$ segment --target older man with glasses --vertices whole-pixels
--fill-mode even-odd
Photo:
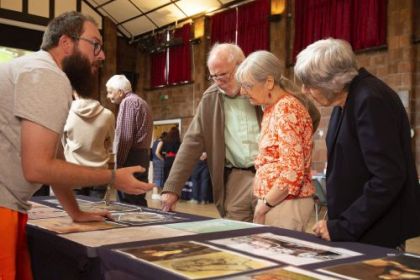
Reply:
[[[243,52],[236,44],[215,44],[209,54],[207,64],[210,74],[209,78],[214,82],[204,93],[196,114],[184,138],[162,193],[162,209],[168,211],[173,210],[184,185],[203,152],[207,153],[208,157],[207,161],[212,180],[214,201],[221,216],[230,219],[245,221],[252,221],[256,200],[252,193],[252,184],[255,174],[254,161],[258,151],[257,139],[259,134],[262,113],[260,108],[249,104],[248,99],[239,95],[240,87],[234,77],[237,67],[245,58]]]

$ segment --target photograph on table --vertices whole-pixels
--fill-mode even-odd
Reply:
[[[323,275],[296,267],[291,266],[282,267],[273,269],[266,270],[238,276],[234,277],[224,278],[221,279],[240,280],[336,280],[337,278]]]
[[[90,247],[94,247],[140,241],[152,240],[156,239],[167,238],[182,236],[193,235],[193,233],[182,231],[180,230],[167,228],[162,225],[152,225],[154,226],[130,227],[112,229],[103,231],[87,232],[83,232],[64,234],[61,235],[62,237]]]
[[[57,217],[61,217],[68,216],[66,212],[60,209],[55,208],[51,207],[41,204],[33,202],[31,204],[31,208],[28,212],[28,219],[31,220],[41,219]]]
[[[124,227],[127,225],[119,224],[114,222],[108,221],[89,222],[79,223],[73,222],[70,217],[55,217],[57,218],[52,218],[33,220],[29,220],[28,224],[49,230],[58,233],[84,232],[102,230],[116,228]]]
[[[139,211],[143,210],[139,207],[134,205],[124,204],[119,202],[111,201],[109,205],[107,205],[105,201],[98,201],[100,202],[95,202],[85,203],[79,204],[79,206],[80,210],[84,211],[93,212],[106,210],[112,213],[115,212]]]
[[[216,244],[225,246],[229,248],[235,249],[240,251],[247,252],[292,265],[299,266],[327,261],[347,258],[361,255],[360,253],[345,249],[332,247],[293,238],[278,235],[271,233],[263,233],[257,234],[222,239],[212,240],[209,242]]]
[[[251,271],[263,268],[272,267],[278,264],[264,260],[225,250],[220,249],[206,244],[190,241],[184,241],[182,242],[177,242],[126,249],[116,250],[139,260],[140,261],[145,261],[153,265],[189,279],[198,279],[231,275],[238,273]]]
[[[207,233],[225,231],[241,229],[257,227],[261,227],[263,225],[257,224],[244,222],[225,219],[213,219],[209,220],[179,223],[166,225],[168,228],[178,229],[195,233]]]
[[[403,255],[373,259],[341,265],[333,266],[320,269],[317,271],[330,274],[336,277],[340,277],[343,279],[361,279],[365,280],[388,279],[420,279],[420,255],[405,254]]]
[[[184,218],[174,216],[174,215],[170,214],[147,212],[143,211],[141,212],[119,212],[111,213],[111,217],[115,222],[122,223],[135,226],[151,224],[160,223],[168,223],[180,221],[184,220]]]

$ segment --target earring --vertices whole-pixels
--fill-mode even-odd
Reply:
[[[271,99],[272,98],[271,91],[269,91],[268,94],[269,99]]]

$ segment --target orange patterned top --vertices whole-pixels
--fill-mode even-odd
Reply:
[[[273,186],[282,191],[288,189],[289,196],[285,199],[309,197],[313,195],[315,191],[311,181],[311,171],[312,133],[312,123],[311,118],[307,110],[296,98],[289,94],[287,94],[280,99],[276,104],[269,106],[264,109],[264,114],[261,126],[261,132],[259,140],[259,153],[255,161],[256,173],[254,184],[254,194],[259,198],[263,198]]]

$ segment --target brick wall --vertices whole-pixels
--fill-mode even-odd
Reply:
[[[359,66],[364,67],[384,81],[399,93],[404,103],[415,133],[413,144],[413,150],[415,151],[417,166],[420,167],[420,98],[416,98],[420,93],[420,43],[413,44],[412,39],[414,33],[420,34],[420,19],[413,14],[420,14],[420,5],[410,0],[388,0],[387,48],[374,51],[363,52],[357,55]],[[206,20],[206,32],[200,43],[192,46],[194,61],[193,80],[191,84],[182,85],[159,89],[149,89],[149,61],[148,54],[139,52],[136,57],[136,70],[140,78],[137,89],[152,107],[154,120],[161,120],[179,118],[183,121],[181,130],[184,134],[191,121],[203,92],[210,85],[206,78],[208,74],[206,66],[206,55],[209,49],[208,30],[209,21],[204,17],[195,20]],[[273,53],[284,61],[284,75],[293,79],[293,68],[290,57],[293,44],[293,1],[288,1],[289,5],[287,11],[279,21],[271,22],[270,39],[270,47]],[[322,116],[320,126],[314,137],[313,168],[319,171],[323,170],[326,160],[326,154],[325,137],[332,108],[319,108]],[[120,52],[119,59],[125,52]]]

